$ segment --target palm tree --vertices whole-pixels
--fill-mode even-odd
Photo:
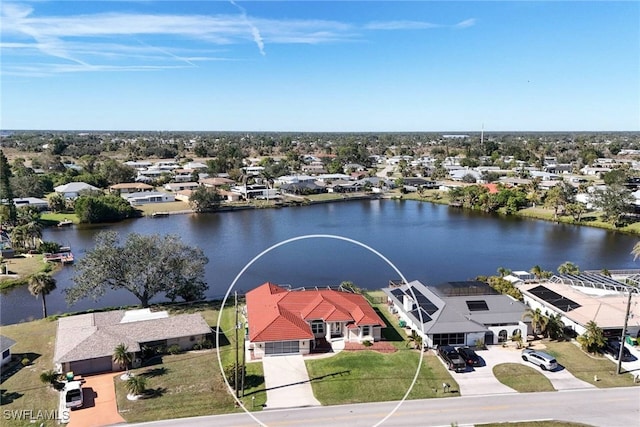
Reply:
[[[571,274],[576,275],[580,273],[579,267],[575,264],[571,262],[567,261],[566,261],[558,267],[558,272],[561,274]]]
[[[640,255],[640,242],[639,242],[635,244],[631,252],[632,255],[634,255],[634,262]]]
[[[37,273],[31,276],[28,281],[28,289],[31,294],[37,298],[37,297],[42,294],[43,316],[45,318],[47,317],[46,300],[46,296],[54,290],[56,289],[56,281],[53,277],[46,273],[40,272],[42,273]]]
[[[500,277],[504,277],[512,272],[510,271],[512,270],[503,267],[499,267],[497,270],[497,271],[500,275]]]
[[[42,238],[42,228],[43,228],[41,223],[37,221],[29,221],[25,226],[25,231],[26,237],[30,239],[30,249],[37,249],[38,245],[38,241]]]
[[[541,278],[543,273],[543,269],[538,265],[536,265],[531,268],[530,273],[531,273],[537,278],[535,279],[539,279]]]
[[[561,319],[560,314],[554,315],[553,314],[549,316],[548,321],[546,328],[546,332],[549,338],[556,340],[562,337],[564,328],[565,326]]]
[[[146,392],[146,378],[143,376],[131,376],[126,380],[125,386],[130,396],[140,396]]]
[[[584,334],[580,335],[577,339],[581,346],[583,350],[593,353],[604,347],[606,340],[603,331],[594,321],[590,321],[585,325],[586,329]]]
[[[534,310],[529,307],[522,316],[522,319],[530,318],[534,334],[537,335],[545,331],[548,324],[549,320],[541,311],[539,307]]]
[[[133,359],[132,354],[128,351],[128,347],[123,342],[115,347],[112,357],[113,361],[119,365],[123,370],[125,369],[127,370],[126,374],[128,377],[129,371],[129,366]]]

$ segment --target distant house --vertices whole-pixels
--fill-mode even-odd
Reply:
[[[443,345],[473,345],[478,341],[490,344],[506,341],[515,335],[527,336],[527,324],[522,321],[522,316],[526,309],[525,305],[510,296],[499,294],[485,283],[476,281],[448,282],[435,286],[425,286],[417,280],[397,287],[384,288],[383,292],[387,295],[391,311],[399,316],[400,322],[423,338],[424,346],[435,347]]]
[[[11,349],[17,342],[12,339],[2,335],[0,335],[0,351],[2,354],[2,359],[0,363],[0,366],[7,364],[11,361]]]
[[[183,183],[192,181],[195,170],[191,169],[177,169],[173,170],[173,180],[177,183]]]
[[[384,322],[377,314],[362,295],[330,289],[306,290],[289,290],[271,283],[265,283],[246,294],[246,308],[249,332],[249,348],[255,358],[280,354],[308,354],[317,346],[335,339],[342,339],[349,342],[380,341],[382,328],[386,326]]]
[[[54,354],[54,363],[59,371],[85,375],[102,372],[107,372],[122,369],[111,359],[115,348],[120,344],[126,345],[131,353],[138,359],[142,350],[146,347],[151,349],[176,345],[183,350],[191,350],[195,344],[208,338],[211,329],[200,314],[184,314],[170,317],[166,311],[152,312],[147,309],[125,311],[121,310],[84,314],[60,318],[58,321]]]
[[[46,210],[49,206],[48,201],[43,199],[32,197],[27,197],[23,198],[14,198],[13,200],[15,207],[28,206],[33,207],[39,210]]]
[[[174,202],[176,198],[174,194],[167,193],[161,192],[139,192],[141,193],[136,193],[120,194],[126,200],[133,206],[154,203]]]
[[[82,182],[70,182],[70,183],[58,186],[54,188],[54,192],[61,194],[64,198],[69,199],[77,198],[81,192],[90,191],[100,191],[100,189],[89,184]]]
[[[140,192],[153,191],[154,187],[150,185],[140,182],[136,182],[132,183],[121,183],[113,185],[109,187],[110,192],[115,193],[123,194]]]
[[[184,190],[193,190],[199,187],[200,185],[199,183],[195,182],[176,182],[172,183],[168,183],[163,187],[167,190],[175,193]]]
[[[204,186],[209,188],[222,186],[225,185],[232,185],[236,183],[232,179],[221,177],[209,177],[207,178],[201,178],[199,181],[200,184]]]

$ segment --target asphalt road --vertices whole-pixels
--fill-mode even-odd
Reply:
[[[450,426],[454,423],[461,427],[480,423],[554,419],[577,422],[600,427],[640,426],[640,386],[627,388],[589,389],[538,393],[513,393],[501,395],[475,396],[405,401],[396,412],[381,423],[399,402],[357,404],[281,410],[267,410],[254,414],[259,423],[245,413],[143,423],[135,426],[185,426],[190,427],[219,426],[240,427],[262,425],[273,427],[293,426],[318,427],[346,426],[351,427],[382,425],[403,427],[412,426]]]

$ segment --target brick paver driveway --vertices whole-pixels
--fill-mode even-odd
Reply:
[[[94,427],[125,423],[125,421],[120,415],[117,407],[114,383],[114,377],[121,375],[121,373],[110,373],[86,377],[85,382],[82,387],[84,403],[82,408],[71,411],[70,418],[69,427]]]

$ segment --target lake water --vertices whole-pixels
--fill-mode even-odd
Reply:
[[[77,259],[93,247],[95,234],[106,229],[118,231],[124,238],[129,232],[178,234],[185,243],[202,248],[209,259],[206,269],[206,280],[210,287],[207,297],[222,297],[236,277],[249,261],[271,246],[288,239],[306,235],[333,235],[355,240],[376,250],[396,266],[408,280],[417,279],[427,284],[471,279],[479,275],[493,275],[499,267],[526,271],[536,264],[553,272],[564,261],[574,262],[583,270],[638,268],[630,253],[638,237],[599,229],[475,212],[415,201],[369,200],[276,209],[250,210],[204,214],[173,215],[161,218],[144,218],[94,227],[51,228],[44,231],[43,239],[70,246]],[[237,281],[236,290],[244,292],[267,281],[294,286],[335,285],[347,280],[363,288],[385,287],[390,279],[399,279],[398,274],[382,259],[359,245],[343,240],[319,237],[299,240],[280,246],[253,263]],[[49,314],[137,303],[135,298],[125,291],[110,292],[98,301],[84,300],[70,307],[66,304],[62,290],[72,285],[73,267],[65,267],[56,275],[57,289],[46,298]],[[31,296],[25,287],[0,295],[0,323],[8,324],[41,317],[41,301]]]

